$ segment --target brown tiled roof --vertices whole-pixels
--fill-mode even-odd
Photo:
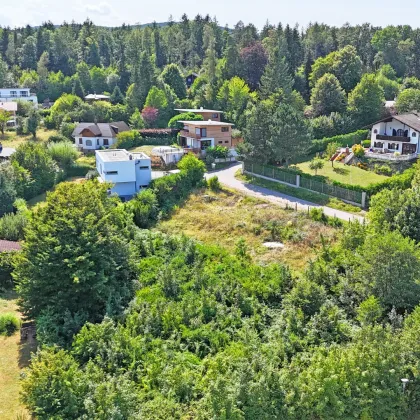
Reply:
[[[0,252],[11,251],[17,251],[21,250],[21,246],[19,242],[10,241],[4,240],[0,240]]]
[[[118,133],[130,130],[129,126],[123,121],[117,121],[119,122],[103,123],[79,123],[75,128],[72,134],[73,137],[80,135],[84,129],[90,130],[95,136],[102,137],[109,137],[114,138]]]

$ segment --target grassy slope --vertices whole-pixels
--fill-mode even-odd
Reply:
[[[328,177],[329,179],[352,185],[358,185],[365,187],[371,184],[378,183],[388,178],[385,176],[379,175],[371,171],[367,171],[354,166],[348,166],[338,162],[334,162],[334,168],[332,167],[330,162],[325,162],[324,167],[317,172],[317,175]],[[305,173],[315,175],[314,171],[309,169],[310,161],[297,164],[296,166]]]
[[[29,418],[29,414],[20,401],[20,385],[19,381],[21,369],[27,366],[29,362],[31,352],[36,351],[36,344],[26,342],[21,344],[19,331],[10,337],[0,336],[0,418],[3,420],[14,420],[18,415],[22,418]],[[14,312],[19,315],[16,303],[16,296],[12,293],[5,293],[0,295],[0,314],[9,312]]]
[[[0,134],[0,140],[4,147],[10,147],[17,148],[20,144],[24,143],[33,139],[31,135],[25,135],[21,136],[17,135],[15,131],[8,131],[10,132],[5,132],[5,136],[3,138]],[[48,130],[40,128],[37,133],[36,139],[40,141],[47,141],[50,136],[58,134],[57,130]]]
[[[315,251],[320,247],[320,235],[322,234],[326,240],[334,241],[338,231],[328,226],[309,220],[305,214],[284,210],[273,204],[269,204],[263,201],[248,197],[229,191],[225,190],[217,194],[206,191],[192,195],[185,205],[175,211],[171,218],[158,224],[157,229],[170,233],[181,233],[206,243],[219,245],[233,252],[239,238],[243,236],[254,260],[261,263],[280,262],[287,264],[295,271],[301,271],[309,259],[315,255]],[[264,242],[272,240],[267,222],[277,221],[279,226],[293,235],[293,238],[285,239],[288,234],[279,239],[285,244],[285,249],[277,249],[271,250],[261,246]],[[212,195],[216,197],[215,201],[208,202],[203,195]]]

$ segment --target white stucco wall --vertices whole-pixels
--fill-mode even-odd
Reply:
[[[79,148],[86,150],[97,150],[101,148],[101,147],[108,148],[116,142],[116,138],[94,137],[75,137],[75,145]],[[104,139],[108,139],[108,145],[104,145]],[[93,144],[89,145],[85,143],[90,141]],[[80,143],[80,139],[82,139],[82,143]]]
[[[371,140],[371,147],[374,147],[374,142],[380,142],[384,144],[383,149],[388,149],[390,143],[396,143],[400,145],[398,150],[401,154],[402,150],[402,143],[411,144],[415,144],[416,146],[417,153],[419,153],[419,143],[418,145],[419,137],[419,132],[394,119],[392,121],[387,123],[383,122],[376,124],[372,127]],[[396,131],[400,129],[405,131],[408,130],[408,137],[410,138],[410,142],[398,142],[394,140],[386,141],[388,140],[377,140],[377,135],[385,135],[392,136],[394,128]]]

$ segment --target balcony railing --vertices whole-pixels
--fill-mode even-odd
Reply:
[[[410,142],[410,137],[401,136],[397,136],[381,135],[377,134],[379,135],[376,135],[376,140],[394,141],[401,142]]]

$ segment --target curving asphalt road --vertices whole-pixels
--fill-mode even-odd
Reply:
[[[324,206],[294,197],[266,188],[244,182],[235,178],[235,173],[242,167],[241,162],[225,168],[209,172],[205,174],[206,179],[216,175],[221,183],[230,188],[235,189],[245,194],[265,200],[284,207],[288,206],[301,211],[308,211],[308,208],[323,208],[324,214],[331,217],[335,216],[340,219],[347,221],[352,220],[357,220],[362,223],[365,220],[363,216],[358,215]]]

